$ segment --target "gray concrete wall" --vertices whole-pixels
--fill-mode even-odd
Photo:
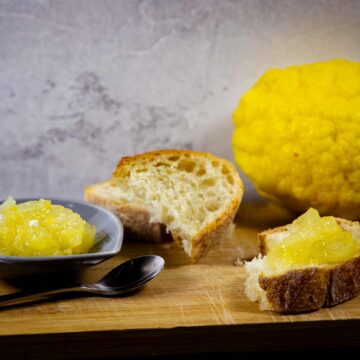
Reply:
[[[240,97],[266,69],[341,57],[360,61],[360,1],[354,0],[222,0],[93,1],[9,0],[0,3],[0,199],[12,193],[13,197],[28,196],[57,196],[82,198],[82,186],[108,178],[121,156],[158,148],[188,148],[209,151],[232,160],[231,138],[232,128],[231,116]],[[251,187],[247,182],[247,197],[254,195]]]

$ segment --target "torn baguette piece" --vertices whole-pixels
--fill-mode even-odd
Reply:
[[[158,223],[150,222],[150,213],[140,201],[136,201],[128,202],[127,195],[122,188],[114,184],[112,180],[110,179],[106,181],[85,187],[84,192],[84,197],[85,201],[104,207],[112,212],[121,219],[124,226],[126,239],[157,243],[162,242],[167,242],[172,240],[171,236],[167,233],[164,225]]]
[[[244,265],[247,276],[245,284],[245,292],[249,300],[260,302],[260,310],[268,310],[286,314],[313,311],[325,307],[330,307],[350,299],[360,294],[360,223],[338,218],[326,217],[320,218],[316,210],[311,209],[291,224],[265,231],[259,234],[260,255]],[[310,229],[303,228],[310,225]]]
[[[113,174],[113,182],[120,187],[128,196],[128,202],[139,199],[150,213],[150,221],[152,222],[164,224],[176,242],[181,245],[188,256],[195,262],[207,253],[213,242],[226,237],[233,226],[233,220],[240,204],[243,193],[243,184],[238,173],[232,163],[208,153],[188,150],[158,150],[121,159]]]

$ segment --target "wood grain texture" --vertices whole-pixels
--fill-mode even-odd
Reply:
[[[188,258],[174,244],[155,244],[125,243],[120,255],[83,273],[83,281],[95,281],[119,263],[131,257],[147,254],[157,254],[163,256],[166,262],[163,272],[139,291],[131,296],[118,298],[85,297],[66,299],[0,310],[0,355],[6,352],[9,358],[22,358],[29,349],[42,357],[60,346],[63,351],[53,354],[53,358],[95,358],[100,356],[141,355],[215,351],[230,351],[322,346],[339,346],[360,345],[360,297],[331,308],[306,314],[287,316],[259,311],[257,304],[249,302],[244,296],[244,267],[234,265],[236,258],[249,258],[255,254],[257,248],[256,233],[262,229],[238,226],[234,239],[218,244],[199,264],[190,264]],[[3,281],[0,285],[1,293],[9,292],[11,287]],[[102,353],[97,350],[100,345],[106,345]],[[141,337],[142,347],[136,345]]]

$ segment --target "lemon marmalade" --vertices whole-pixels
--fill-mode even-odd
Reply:
[[[338,264],[349,260],[356,256],[360,255],[360,244],[354,237],[351,232],[346,230],[338,224],[336,218],[329,216],[321,217],[316,209],[310,208],[307,212],[298,218],[291,224],[287,226],[288,230],[288,235],[281,241],[277,242],[271,247],[266,259],[267,264],[271,266],[276,266],[283,265],[284,267],[296,265],[309,265]]]
[[[85,253],[91,249],[95,242],[96,227],[83,220],[80,215],[67,208],[60,205],[51,204],[51,201],[42,199],[18,204],[10,197],[0,206],[0,253],[4,255],[17,256],[58,256]]]

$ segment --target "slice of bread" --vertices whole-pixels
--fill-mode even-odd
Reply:
[[[297,313],[317,310],[322,307],[330,307],[350,299],[360,294],[360,255],[342,263],[330,265],[322,265],[294,266],[283,271],[268,269],[264,260],[273,245],[280,243],[289,233],[286,225],[262,232],[258,235],[259,241],[260,255],[244,265],[247,276],[245,287],[245,292],[249,300],[260,302],[260,310],[269,310],[281,313]],[[354,238],[360,242],[360,223],[337,218],[337,222],[343,229],[352,233]]]
[[[157,223],[150,222],[150,213],[140,201],[128,202],[126,193],[110,179],[106,181],[86,187],[84,191],[84,197],[86,201],[104,207],[111,211],[121,219],[125,229],[125,238],[131,240],[136,240],[150,242],[166,242],[172,240],[170,235],[167,233],[164,225]]]
[[[113,174],[113,180],[128,196],[129,202],[139,199],[150,213],[150,221],[164,224],[176,242],[182,245],[186,253],[195,262],[208,251],[214,241],[226,237],[233,224],[233,220],[241,201],[243,193],[243,184],[234,166],[228,161],[208,153],[185,150],[160,150],[121,159]]]

